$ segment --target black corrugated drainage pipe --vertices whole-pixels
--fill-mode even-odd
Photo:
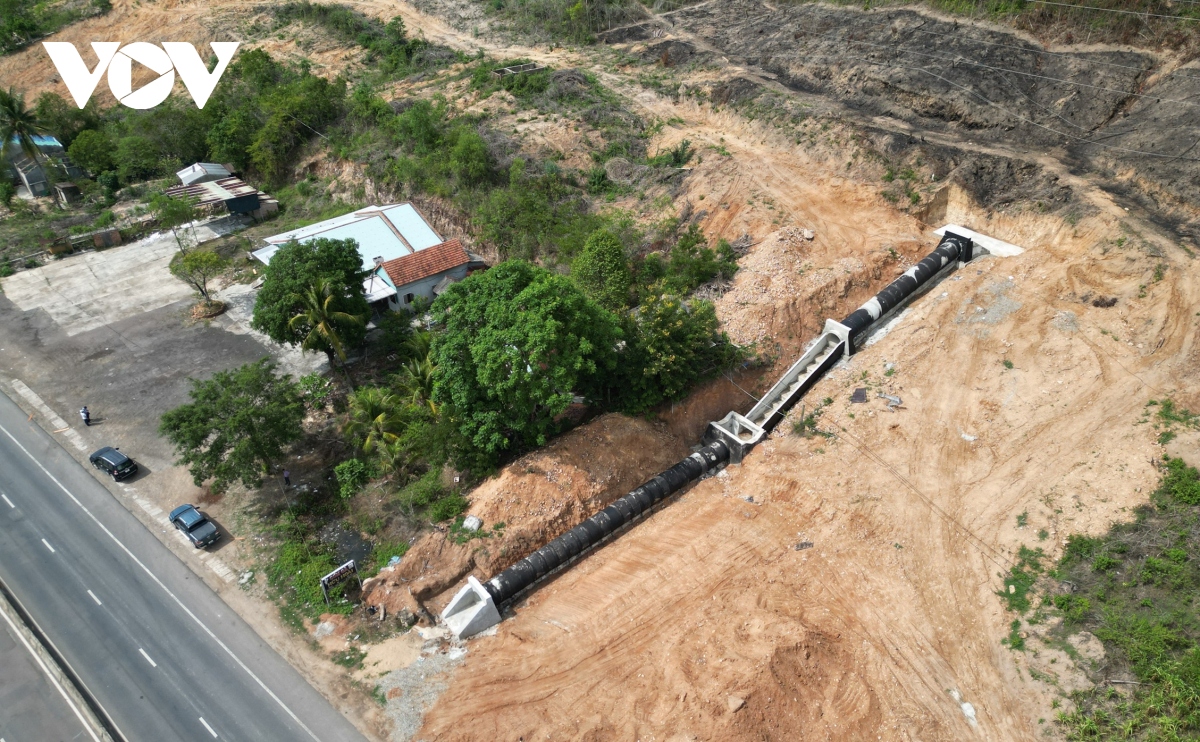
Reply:
[[[788,373],[805,364],[804,376],[784,376],[754,409],[769,408],[760,425],[732,411],[723,421],[710,423],[704,447],[489,580],[481,585],[472,575],[444,611],[443,618],[457,636],[466,637],[499,623],[499,609],[552,572],[564,566],[652,510],[655,505],[707,473],[741,457],[767,434],[769,427],[839,359],[866,340],[866,331],[930,287],[941,272],[952,270],[954,263],[971,261],[974,249],[973,240],[947,232],[936,249],[839,324],[828,321],[824,345],[810,349]],[[733,419],[746,429],[731,429]],[[825,355],[809,358],[820,352]]]
[[[539,580],[601,542],[615,532],[646,514],[658,503],[698,479],[706,473],[715,470],[728,460],[729,449],[723,442],[718,441],[704,447],[613,503],[560,537],[555,539],[485,583],[484,587],[498,606],[502,606]]]
[[[971,239],[948,233],[943,238],[936,249],[886,287],[860,308],[846,318],[841,323],[850,329],[850,346],[856,346],[865,340],[865,333],[873,324],[910,299],[947,266],[957,261],[968,262],[972,259],[973,243]]]

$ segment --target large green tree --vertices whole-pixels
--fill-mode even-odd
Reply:
[[[305,410],[299,389],[289,376],[277,376],[275,363],[266,358],[231,371],[218,372],[206,381],[192,380],[191,401],[162,415],[159,431],[174,445],[178,463],[188,466],[197,487],[211,479],[214,491],[222,491],[238,479],[247,487],[261,487],[262,477],[269,465],[282,459],[285,447],[300,437]]]
[[[334,310],[357,316],[369,315],[369,306],[365,298],[362,285],[362,260],[355,240],[316,239],[305,243],[292,242],[283,246],[275,253],[265,271],[264,281],[256,299],[251,325],[278,343],[301,345],[311,332],[311,327],[292,324],[292,319],[304,310],[303,294],[320,278],[327,279],[339,291],[340,298]],[[339,339],[347,347],[358,347],[365,336],[365,324],[342,328]]]
[[[607,230],[598,230],[589,236],[581,252],[572,265],[572,276],[588,296],[610,310],[622,309],[628,304],[631,281],[631,274],[623,246],[618,238]]]
[[[75,163],[93,175],[98,175],[113,168],[114,164],[113,156],[114,150],[114,145],[110,137],[105,133],[98,130],[91,129],[80,132],[68,148],[68,154]]]
[[[503,453],[541,444],[557,429],[556,419],[578,394],[593,400],[604,396],[607,376],[615,369],[621,332],[616,318],[586,297],[569,279],[521,261],[508,261],[454,285],[433,304],[434,319],[445,328],[435,339],[432,352],[435,368],[433,399],[449,415],[456,432],[460,463],[477,470],[492,467]]]

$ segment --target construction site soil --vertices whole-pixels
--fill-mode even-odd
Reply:
[[[731,0],[703,3],[606,36],[609,45],[579,49],[521,46],[490,36],[473,3],[422,3],[442,18],[401,3],[363,2],[356,8],[385,18],[401,13],[411,31],[450,48],[589,70],[645,118],[669,122],[650,144],[663,150],[687,138],[700,154],[674,193],[710,237],[752,238],[732,284],[712,292],[725,330],[778,364],[713,381],[653,422],[605,415],[515,463],[471,493],[471,512],[504,533],[459,544],[440,531],[427,532],[398,566],[367,585],[364,603],[435,614],[467,573],[486,579],[686,454],[707,420],[747,406],[829,318],[845,316],[937,243],[930,227],[954,222],[1025,248],[1017,257],[980,257],[919,300],[863,351],[839,366],[808,395],[806,410],[821,406],[816,434],[797,436],[787,420],[741,464],[703,481],[518,603],[496,631],[468,642],[466,656],[437,666],[443,692],[426,711],[417,739],[893,740],[1032,739],[1055,735],[1053,718],[1066,690],[1090,682],[1066,654],[1014,652],[1001,643],[1013,618],[995,594],[1020,545],[1043,548],[1055,558],[1069,533],[1098,534],[1146,501],[1163,451],[1140,416],[1149,398],[1173,397],[1181,406],[1200,407],[1200,287],[1193,262],[1199,119],[1181,100],[1198,92],[1200,72],[1156,53],[1117,48],[1046,49],[1007,28],[953,22],[917,9],[883,10]],[[67,28],[54,38],[226,38],[259,8],[251,3],[117,3],[109,15]],[[58,84],[39,50],[0,59],[0,77],[35,93]],[[414,644],[379,672],[417,666]],[[350,52],[330,48],[319,61],[332,71]],[[395,729],[405,739],[420,722],[423,705]],[[869,389],[865,405],[848,402],[860,386]],[[271,40],[273,51],[292,53],[287,41]],[[878,393],[902,397],[892,409]]]

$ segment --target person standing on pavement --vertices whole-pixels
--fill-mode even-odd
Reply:
[[[90,413],[86,405],[81,408],[80,413],[81,418],[85,425],[86,426],[90,426]]]

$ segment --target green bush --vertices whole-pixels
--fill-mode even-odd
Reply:
[[[401,503],[411,508],[425,508],[445,496],[448,492],[441,482],[441,471],[431,469],[421,477],[413,481],[400,491],[397,498]]]
[[[1004,589],[997,593],[1005,602],[1008,609],[1024,614],[1031,607],[1030,594],[1038,576],[1042,571],[1041,559],[1044,555],[1041,549],[1031,550],[1023,546],[1019,550],[1017,563],[1010,568],[1009,573],[1004,579]]]
[[[311,373],[301,377],[298,381],[299,388],[313,410],[323,409],[334,392],[333,382],[317,373]]]
[[[370,472],[366,464],[357,458],[351,458],[335,466],[335,475],[339,485],[339,493],[342,498],[347,499],[352,497],[366,484],[370,477]]]
[[[1186,505],[1200,505],[1200,475],[1196,468],[1187,466],[1182,459],[1174,458],[1167,461],[1165,466],[1166,472],[1158,491],[1161,496],[1165,496],[1175,503]]]
[[[597,230],[587,239],[582,251],[572,265],[572,277],[588,296],[610,310],[622,309],[628,303],[631,280],[631,275],[624,248],[619,239],[608,230]]]
[[[438,500],[429,507],[428,514],[430,520],[437,522],[441,522],[452,519],[465,512],[469,504],[466,498],[459,495],[449,495]]]
[[[326,606],[320,585],[320,579],[337,567],[331,547],[312,540],[289,540],[281,544],[277,553],[267,570],[268,582],[287,602],[289,606],[314,619],[322,613],[348,613],[354,606],[341,603],[343,586],[336,586],[330,590],[330,605]]]

